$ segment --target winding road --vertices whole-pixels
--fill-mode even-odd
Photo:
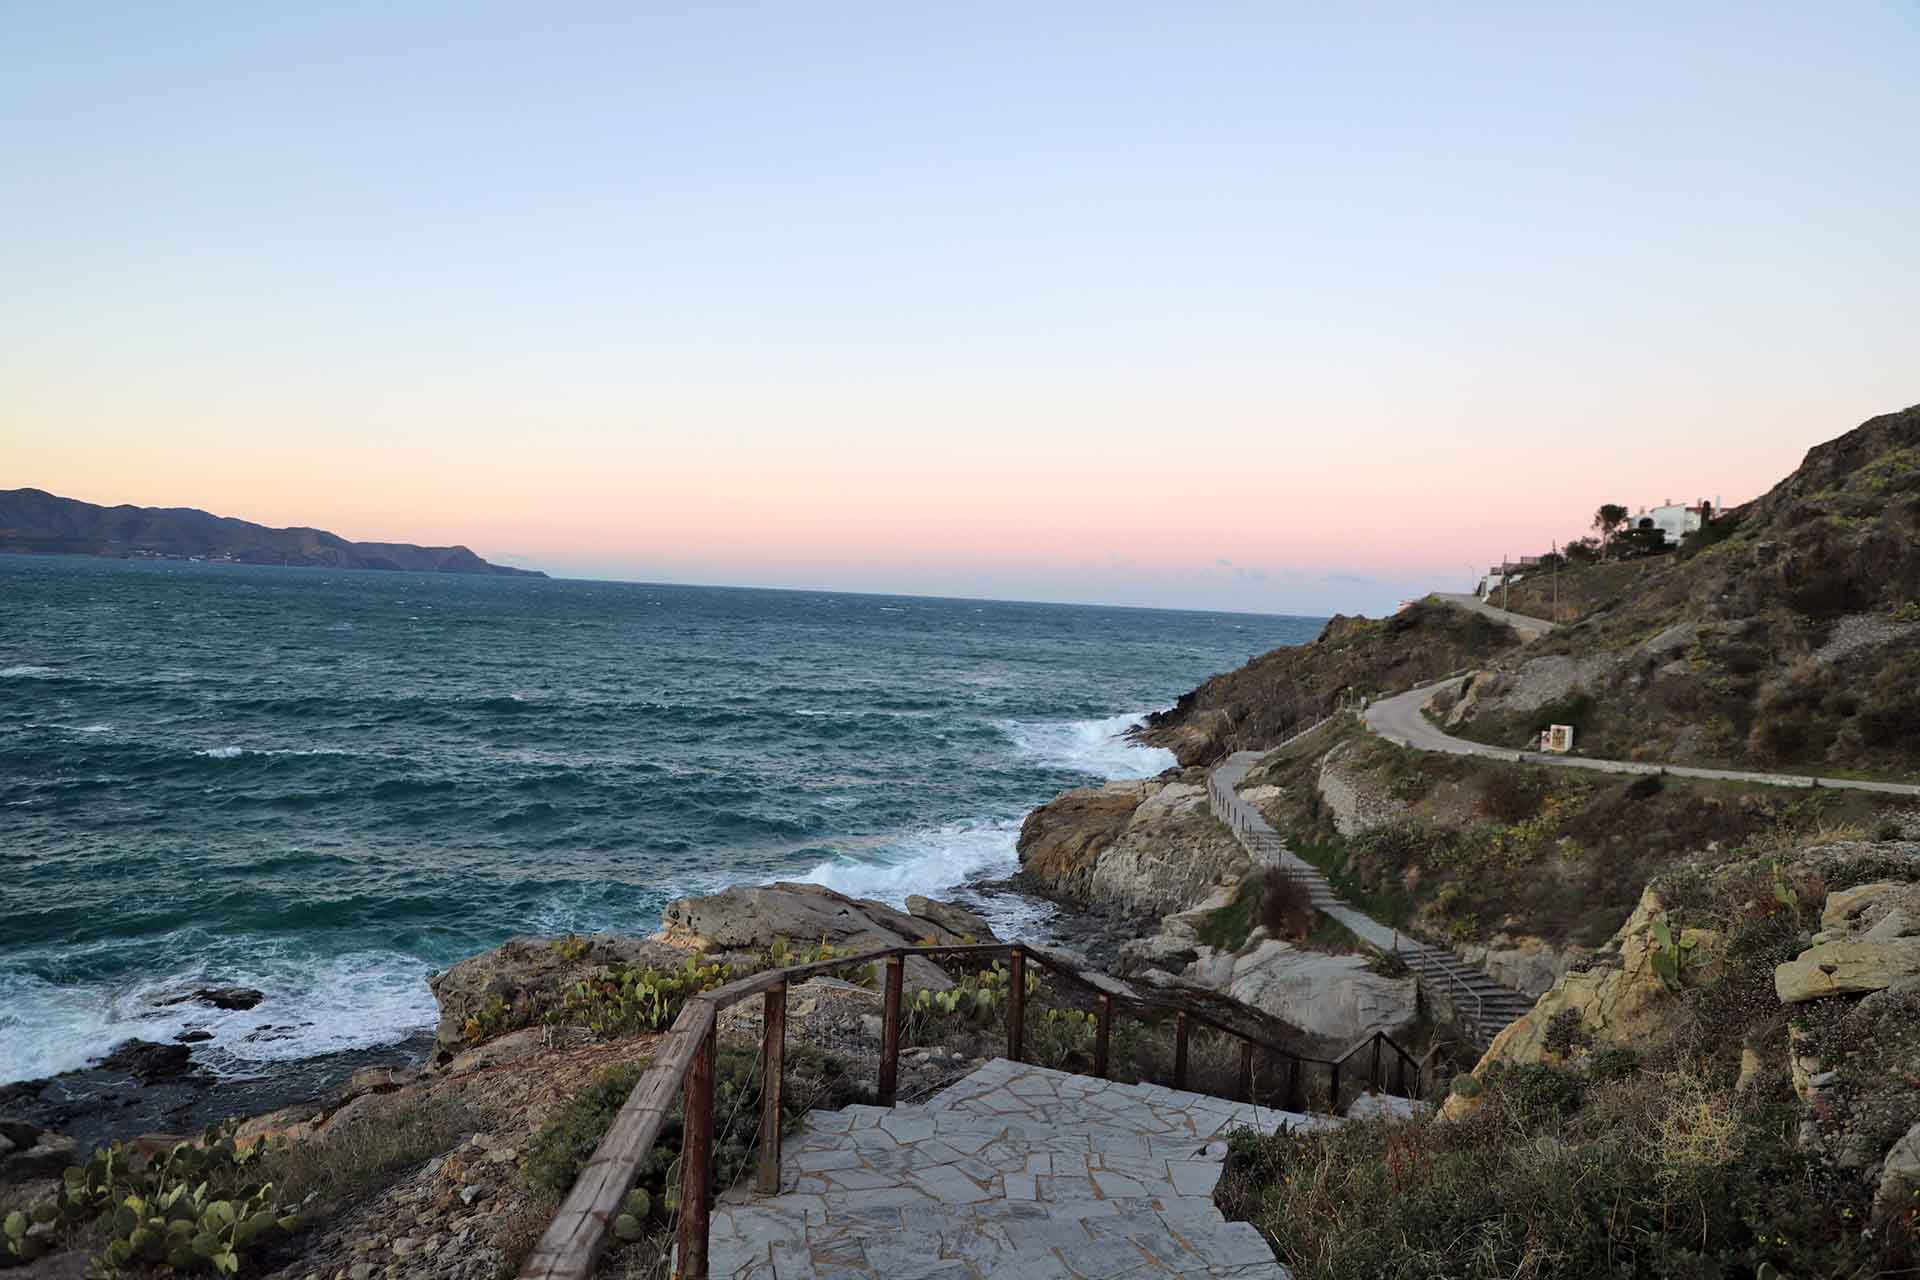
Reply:
[[[1423,750],[1620,774],[1652,775],[1657,774],[1803,788],[1831,788],[1920,797],[1920,785],[1612,760],[1496,747],[1451,736],[1427,720],[1421,711],[1438,693],[1458,686],[1465,677],[1457,677],[1379,700],[1366,708],[1363,716],[1370,731],[1401,746]]]
[[[1431,598],[1454,607],[1477,613],[1512,627],[1526,641],[1535,640],[1556,629],[1557,623],[1546,620],[1497,608],[1475,595],[1463,593],[1433,592]]]

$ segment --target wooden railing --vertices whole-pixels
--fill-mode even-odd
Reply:
[[[1023,1060],[1027,963],[1031,961],[1096,997],[1093,1074],[1107,1079],[1113,1023],[1120,1010],[1174,1015],[1173,1088],[1189,1088],[1189,1032],[1199,1025],[1240,1041],[1236,1099],[1252,1102],[1255,1049],[1264,1050],[1285,1063],[1287,1110],[1307,1110],[1302,1067],[1317,1066],[1329,1070],[1328,1110],[1338,1109],[1342,1078],[1358,1055],[1370,1089],[1381,1090],[1390,1054],[1398,1094],[1417,1098],[1422,1091],[1420,1063],[1388,1036],[1376,1032],[1333,1060],[1307,1057],[1225,1022],[1175,993],[1135,994],[1017,942],[891,948],[758,973],[690,998],[652,1053],[652,1065],[638,1082],[520,1272],[521,1280],[584,1280],[592,1274],[643,1161],[653,1149],[678,1095],[684,1107],[676,1273],[677,1280],[706,1280],[714,1134],[714,1078],[718,1013],[756,995],[762,996],[762,1099],[755,1187],[761,1194],[778,1194],[780,1181],[786,1002],[790,985],[816,975],[863,964],[884,964],[882,1046],[875,1089],[880,1106],[893,1106],[897,1091],[905,961],[907,957],[1005,959],[1008,967],[1007,1058]]]

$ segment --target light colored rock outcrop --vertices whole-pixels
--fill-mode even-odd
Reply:
[[[1241,877],[1251,866],[1246,850],[1211,813],[1206,788],[1198,783],[1168,782],[1140,802],[1115,844],[1099,855],[1088,885],[1092,899],[1146,915],[1186,910],[1207,897],[1221,882]]]
[[[1485,943],[1455,948],[1461,958],[1502,984],[1533,996],[1544,994],[1566,972],[1574,961],[1591,953],[1590,949],[1576,946],[1557,948],[1539,937],[1527,936],[1515,938],[1502,934]]]
[[[654,940],[703,951],[750,951],[764,948],[780,938],[799,944],[826,942],[842,950],[862,951],[909,945],[929,939],[941,943],[958,943],[968,936],[981,943],[996,940],[982,918],[970,918],[983,932],[963,935],[929,918],[912,915],[873,900],[854,899],[817,884],[779,883],[765,886],[733,886],[714,895],[670,901],[662,912],[662,927]],[[954,984],[939,967],[924,959],[908,957],[904,981],[909,988],[947,989]]]
[[[1369,970],[1365,956],[1335,955],[1299,949],[1279,940],[1265,940],[1233,961],[1232,979],[1225,992],[1313,1035],[1336,1041],[1353,1041],[1379,1030],[1394,1035],[1405,1032],[1417,1018],[1417,984],[1412,978],[1388,978]]]
[[[1909,1197],[1920,1193],[1920,1123],[1915,1123],[1894,1145],[1885,1156],[1876,1198],[1876,1208],[1885,1211],[1903,1205]]]
[[[1890,882],[1876,882],[1830,892],[1823,907],[1821,932],[1814,937],[1814,945],[1775,969],[1775,991],[1782,1003],[1795,1004],[1828,996],[1920,987],[1920,886]]]
[[[1143,800],[1160,787],[1154,780],[1128,780],[1066,792],[1031,812],[1023,823],[1017,846],[1024,873],[1037,888],[1051,896],[1082,902],[1090,900],[1090,884],[1097,861],[1119,838]]]
[[[1344,745],[1328,752],[1322,761],[1317,777],[1318,790],[1332,817],[1336,829],[1344,836],[1354,836],[1394,822],[1406,816],[1411,809],[1407,803],[1397,799],[1345,764],[1348,748]]]
[[[1495,1062],[1521,1063],[1541,1060],[1547,1028],[1553,1016],[1568,1008],[1576,1011],[1589,1034],[1599,1041],[1640,1048],[1665,1037],[1685,1008],[1654,971],[1652,958],[1656,944],[1652,925],[1665,908],[1651,887],[1613,940],[1618,949],[1618,963],[1563,973],[1528,1013],[1499,1032],[1476,1068],[1476,1073]],[[1689,985],[1710,983],[1720,976],[1724,939],[1715,931],[1692,928],[1681,930],[1677,940],[1689,948],[1690,966],[1683,980]]]
[[[1897,984],[1920,982],[1920,937],[1884,941],[1838,941],[1815,946],[1775,969],[1775,989],[1780,1002],[1790,1004],[1841,994],[1856,994],[1886,989]]]

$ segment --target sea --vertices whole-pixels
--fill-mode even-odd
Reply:
[[[400,1043],[436,1020],[426,975],[517,934],[653,930],[667,900],[736,884],[799,879],[897,903],[910,893],[951,894],[1010,875],[1021,818],[1061,789],[1160,772],[1172,756],[1128,743],[1123,731],[1207,677],[1276,647],[1310,641],[1322,619],[834,593],[0,555],[0,1084],[78,1069],[124,1038],[208,1034],[193,1052],[203,1070],[243,1078],[293,1060]],[[999,930],[1044,937],[1051,907],[1012,892],[980,896]],[[255,987],[267,998],[248,1011],[161,1002],[204,985]]]

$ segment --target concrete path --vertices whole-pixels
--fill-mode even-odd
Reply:
[[[1152,1085],[1127,1085],[999,1060],[993,1061],[920,1106],[853,1108],[811,1115],[783,1147],[782,1194],[761,1200],[730,1192],[712,1212],[710,1274],[740,1280],[814,1280],[825,1277],[884,1277],[888,1280],[1096,1280],[1169,1276],[1289,1280],[1260,1233],[1248,1223],[1227,1223],[1212,1202],[1230,1129],[1318,1128],[1338,1121],[1260,1108]]]
[[[1557,624],[1547,620],[1499,609],[1477,596],[1465,593],[1433,592],[1431,598],[1446,604],[1481,614],[1515,629],[1524,640],[1535,640],[1555,629]]]
[[[1660,774],[1802,788],[1825,787],[1907,796],[1920,796],[1920,785],[1623,761],[1509,749],[1452,737],[1426,719],[1421,710],[1441,691],[1457,687],[1465,677],[1457,677],[1376,701],[1363,712],[1369,730],[1402,746],[1431,751],[1621,774]]]
[[[1533,1007],[1533,998],[1502,985],[1446,949],[1426,945],[1362,913],[1341,899],[1321,871],[1292,852],[1263,816],[1236,789],[1252,766],[1269,753],[1243,750],[1228,757],[1209,774],[1209,795],[1214,814],[1230,827],[1257,865],[1280,869],[1308,888],[1311,904],[1377,950],[1399,954],[1433,995],[1445,1000],[1459,1020],[1469,1025],[1478,1046],[1483,1052],[1497,1033]]]

